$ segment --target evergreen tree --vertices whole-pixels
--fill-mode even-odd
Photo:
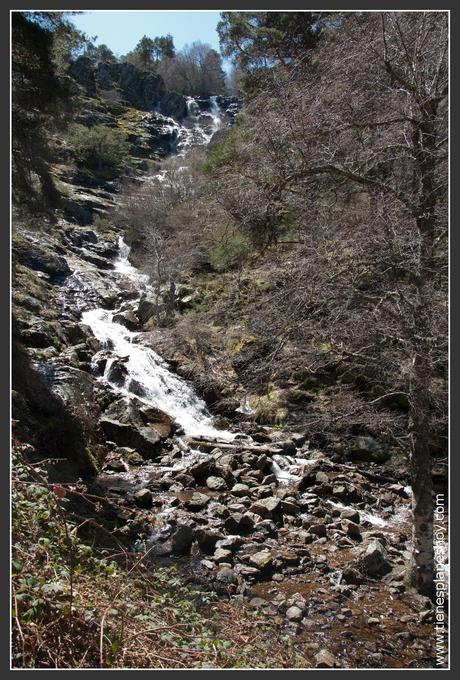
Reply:
[[[58,201],[58,194],[51,175],[49,166],[52,156],[48,140],[49,131],[64,123],[70,106],[70,95],[68,82],[58,76],[56,66],[53,60],[54,34],[57,29],[64,26],[63,13],[31,12],[12,12],[12,122],[13,126],[12,145],[13,200],[18,203],[24,201],[40,201],[43,205],[54,204]]]

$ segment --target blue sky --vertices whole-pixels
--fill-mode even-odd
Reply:
[[[219,52],[219,42],[216,28],[220,17],[220,11],[153,11],[88,11],[72,17],[73,22],[77,28],[91,37],[98,35],[96,44],[105,44],[117,55],[125,54],[133,48],[142,36],[147,35],[153,37],[170,33],[173,37],[176,48],[180,49],[186,44],[199,40],[209,44]],[[226,71],[230,65],[225,64]]]

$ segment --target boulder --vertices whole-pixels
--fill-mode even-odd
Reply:
[[[260,516],[265,519],[281,519],[282,513],[281,499],[272,496],[267,498],[261,499],[257,501],[250,506],[250,511]]]
[[[321,668],[335,668],[338,664],[336,659],[332,653],[326,649],[321,649],[315,656],[315,663],[316,667]]]
[[[303,616],[303,611],[297,606],[292,606],[287,609],[286,614],[286,618],[294,622],[299,622],[302,620]]]
[[[372,437],[368,436],[356,436],[349,446],[347,454],[350,459],[359,461],[381,463],[386,462],[391,456],[387,448],[383,444]]]
[[[152,507],[153,499],[152,493],[147,489],[143,489],[138,491],[134,493],[134,500],[137,506],[141,508],[148,509]]]
[[[167,116],[173,117],[179,120],[187,116],[187,103],[185,97],[177,92],[172,91],[170,92],[165,92],[160,101],[160,109],[161,113]]]
[[[218,572],[216,576],[216,580],[221,583],[226,584],[237,584],[237,578],[233,570],[229,567],[222,567]]]
[[[122,423],[130,425],[137,429],[146,427],[153,430],[162,438],[168,437],[171,433],[173,425],[173,420],[170,416],[154,406],[148,406],[135,397],[122,397],[113,401],[103,415],[108,418],[116,420]]]
[[[33,270],[41,271],[53,277],[67,276],[71,274],[71,270],[65,258],[53,253],[49,247],[42,246],[37,243],[24,239],[14,238],[12,244],[12,253],[19,263]]]
[[[273,562],[273,556],[271,552],[267,550],[262,550],[250,556],[249,561],[251,565],[258,569],[262,571],[272,566]]]
[[[124,423],[106,416],[103,416],[100,420],[100,425],[106,437],[120,446],[126,446],[134,449],[145,458],[155,458],[161,451],[161,437],[153,428],[143,427],[139,427],[133,424]]]
[[[216,564],[229,562],[232,558],[233,557],[232,552],[233,551],[223,548],[217,548],[212,558],[211,558]]]
[[[388,559],[387,551],[379,540],[375,539],[370,542],[358,559],[357,565],[362,572],[371,577],[379,577],[384,575],[391,571],[391,565]]]
[[[225,540],[222,532],[216,529],[210,528],[200,528],[195,531],[195,538],[199,546],[204,552],[209,553],[213,552],[216,546],[224,548],[228,546],[221,545],[222,540]]]
[[[210,501],[210,497],[206,495],[199,492],[194,492],[190,499],[185,502],[185,505],[192,510],[203,510]]]
[[[254,528],[254,521],[251,516],[246,513],[236,512],[227,517],[224,523],[224,527],[227,532],[231,534],[243,534],[250,533]]]
[[[210,490],[217,491],[223,491],[227,489],[227,484],[221,477],[211,476],[206,479],[206,485]]]
[[[239,497],[243,497],[247,496],[250,492],[250,489],[248,485],[240,483],[236,483],[231,490],[232,495]]]
[[[122,325],[130,331],[135,331],[139,330],[139,319],[133,311],[118,313],[113,316],[113,322],[118,323]]]
[[[179,525],[174,528],[170,539],[171,543],[171,549],[174,554],[190,554],[191,548],[193,541],[193,531],[191,527],[187,525]]]
[[[115,359],[111,364],[107,372],[107,376],[106,377],[108,381],[118,386],[122,386],[125,382],[126,378],[128,375],[128,370],[123,360],[119,359]]]
[[[158,309],[158,305],[152,300],[150,300],[143,294],[139,302],[138,307],[136,311],[136,315],[138,319],[140,324],[144,324],[151,318],[155,315]]]

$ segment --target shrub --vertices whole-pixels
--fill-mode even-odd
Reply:
[[[118,177],[126,165],[129,154],[129,147],[127,136],[122,130],[110,128],[104,125],[100,124],[90,128],[80,125],[74,125],[71,134],[71,141],[74,147],[75,157],[78,164],[107,177]]]

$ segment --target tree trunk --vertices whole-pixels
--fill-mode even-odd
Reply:
[[[412,583],[420,593],[432,596],[434,587],[433,525],[433,510],[431,456],[429,442],[431,423],[429,397],[429,388],[430,374],[427,357],[417,353],[414,362],[414,376],[411,394],[411,433],[412,445],[410,466],[411,472],[411,482],[413,494],[413,548],[410,578]]]
[[[413,311],[413,342],[414,348],[413,373],[410,392],[411,480],[413,495],[413,550],[410,580],[420,592],[432,597],[434,593],[433,506],[432,464],[430,446],[432,427],[431,382],[433,378],[432,348],[433,322],[433,279],[435,272],[434,254],[436,193],[434,189],[436,132],[433,123],[436,113],[436,102],[427,102],[423,111],[422,122],[416,123],[414,131],[415,183],[419,182],[419,198],[416,222],[420,238],[419,263],[417,282],[417,302]]]

